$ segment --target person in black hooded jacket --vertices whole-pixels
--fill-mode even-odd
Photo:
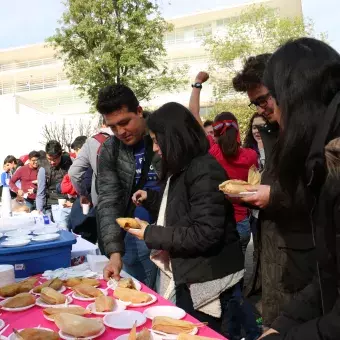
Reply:
[[[248,304],[242,297],[240,284],[244,273],[243,258],[232,206],[225,198],[223,193],[219,190],[219,185],[226,180],[226,172],[208,152],[209,144],[203,129],[188,110],[182,105],[175,103],[167,103],[153,113],[147,122],[153,142],[153,149],[162,159],[161,178],[164,184],[163,193],[154,190],[138,191],[131,197],[136,205],[142,204],[149,210],[158,215],[157,223],[153,225],[138,220],[141,229],[128,229],[129,233],[145,240],[148,247],[152,250],[151,257],[161,270],[159,283],[160,288],[159,292],[165,297],[175,295],[176,304],[201,321],[208,322],[209,326],[233,340],[240,339],[240,331],[241,325],[245,328],[248,340],[258,339],[259,331],[254,316]]]
[[[313,281],[284,308],[281,314],[274,322],[271,329],[261,337],[266,340],[272,339],[295,340],[299,339],[318,340],[340,340],[340,242],[340,190],[339,186],[340,168],[340,55],[326,43],[310,38],[302,38],[287,43],[277,50],[269,61],[264,79],[265,83],[276,102],[275,110],[280,117],[282,129],[275,154],[278,164],[276,171],[281,185],[292,198],[296,200],[296,184],[302,180],[308,201],[309,212],[312,223],[312,232],[317,252],[317,272]]]

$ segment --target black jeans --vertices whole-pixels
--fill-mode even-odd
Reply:
[[[221,334],[230,340],[238,340],[242,338],[241,333],[242,325],[246,333],[245,340],[254,340],[258,338],[261,333],[256,323],[256,320],[250,304],[242,296],[240,282],[231,288],[223,292],[220,297],[222,312],[221,318],[216,318],[194,309],[193,304],[188,286],[186,284],[182,284],[176,287],[176,305],[201,322],[207,322],[209,327]]]

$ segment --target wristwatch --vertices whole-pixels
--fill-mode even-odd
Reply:
[[[197,82],[191,85],[193,89],[194,88],[202,89],[202,83]]]

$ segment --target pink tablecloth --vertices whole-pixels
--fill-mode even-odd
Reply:
[[[20,329],[39,326],[49,328],[57,331],[58,329],[53,322],[46,320],[43,316],[41,307],[36,306],[28,310],[20,312],[7,312],[3,310],[1,312],[0,319],[4,320],[5,323],[10,325],[4,333],[3,336],[8,336],[13,332],[11,328]],[[154,304],[141,308],[126,308],[129,309],[142,312],[146,309],[152,306],[165,305],[172,305],[171,303],[152,291],[147,286],[143,285],[142,291],[151,293],[157,296],[158,300]],[[128,333],[130,331],[122,330],[117,330],[107,327],[105,333],[96,339],[101,340],[114,340],[120,335]],[[209,337],[217,339],[226,339],[205,325],[204,327],[200,328],[197,335]],[[92,302],[85,301],[73,300],[72,304],[76,304],[85,307]],[[148,318],[146,325],[139,327],[140,330],[144,328],[151,328],[151,322]],[[198,321],[187,314],[184,320],[196,322]],[[106,284],[103,280],[100,288],[106,288]],[[94,315],[88,317],[94,317],[98,318],[99,316]],[[109,290],[109,295],[112,295],[112,290]],[[67,290],[64,294],[67,294],[71,290]]]

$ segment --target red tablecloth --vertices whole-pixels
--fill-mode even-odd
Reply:
[[[41,307],[36,306],[28,310],[20,312],[9,312],[2,310],[0,317],[5,323],[10,325],[4,333],[3,336],[8,336],[13,332],[11,328],[20,329],[39,326],[49,328],[57,331],[58,329],[53,322],[46,320],[43,316]],[[142,285],[142,291],[151,293],[157,296],[158,300],[154,304],[141,308],[136,308],[126,307],[129,309],[142,312],[146,309],[152,306],[165,305],[172,305],[171,303],[154,292],[144,285]],[[101,340],[114,340],[120,335],[128,333],[130,331],[122,330],[118,330],[107,327],[105,333],[96,339]],[[209,337],[217,339],[226,339],[205,325],[204,327],[200,328],[197,335]],[[71,303],[85,307],[92,302],[84,301],[75,300]],[[151,328],[151,321],[147,318],[147,322],[142,326],[137,329],[139,330],[146,328]],[[189,321],[196,322],[198,321],[189,315],[188,315],[183,319]],[[107,288],[105,281],[103,280],[100,288]],[[96,315],[90,315],[89,317],[101,317]],[[109,290],[109,295],[112,295],[112,290]],[[66,294],[71,291],[68,290],[63,293]]]

